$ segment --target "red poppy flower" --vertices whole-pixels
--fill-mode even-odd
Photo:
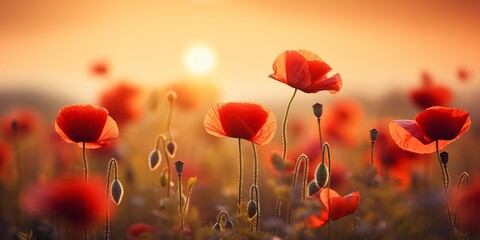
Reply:
[[[108,145],[109,140],[118,136],[118,128],[116,122],[108,115],[108,111],[104,108],[90,105],[71,105],[61,109],[55,123],[55,130],[67,143],[77,143],[80,147],[84,142],[86,148],[97,148]]]
[[[331,77],[327,77],[327,74],[333,69],[316,54],[307,50],[287,50],[279,55],[273,63],[273,67],[274,73],[269,75],[269,77],[286,84],[296,89],[298,89],[306,93],[315,93],[319,91],[326,90],[330,91],[330,93],[336,93],[342,88],[342,81],[340,75],[337,73]]]
[[[361,104],[357,100],[346,98],[342,98],[331,103],[329,107],[324,108],[324,113],[322,116],[322,132],[324,140],[333,143],[339,143],[345,146],[354,146],[359,143],[359,139],[362,121],[364,120],[364,110]]]
[[[262,145],[264,145],[271,141],[274,135],[276,128],[276,120],[273,112],[260,105],[251,103],[239,103],[232,102],[228,103],[221,103],[216,105],[209,110],[205,118],[204,123],[207,132],[215,136],[223,137],[240,138]]]
[[[92,74],[98,76],[104,76],[108,75],[109,71],[109,67],[108,63],[104,60],[98,60],[91,65],[91,69],[90,69]]]
[[[312,215],[307,219],[306,223],[308,227],[313,228],[318,228],[326,224],[329,220],[329,214],[332,221],[337,220],[356,211],[358,207],[360,199],[360,192],[354,192],[342,197],[335,191],[329,188],[325,188],[309,198],[318,198],[323,206],[320,215]],[[330,207],[329,204],[329,199],[330,201]]]
[[[131,225],[128,229],[128,238],[133,240],[140,239],[154,239],[155,237],[155,228],[152,226],[148,224],[144,223],[138,223]]]
[[[471,122],[468,112],[460,109],[434,106],[427,109],[416,115],[414,120],[395,120],[389,124],[390,135],[399,147],[405,150],[418,153],[431,153],[437,150],[434,142],[438,140],[439,150],[444,148],[448,144],[456,140],[470,128]]]
[[[457,227],[461,230],[466,232],[475,233],[479,234],[480,230],[480,221],[478,221],[478,217],[480,213],[480,181],[476,177],[474,183],[469,186],[468,191],[462,191],[456,203],[458,211],[457,212],[457,216],[458,222]]]
[[[410,97],[414,104],[420,108],[425,109],[432,106],[446,106],[451,102],[452,98],[452,94],[449,88],[439,85],[434,85],[432,79],[430,75],[424,72],[422,79],[424,84],[420,88],[414,89],[410,92]]]
[[[458,79],[463,82],[467,82],[470,78],[471,73],[466,69],[464,68],[459,68],[457,72]]]
[[[110,89],[102,93],[101,97],[100,95],[99,105],[107,109],[109,113],[116,122],[121,127],[126,124],[139,118],[141,114],[140,102],[141,90],[139,87],[126,83],[118,83]]]
[[[12,150],[10,146],[7,142],[0,140],[0,180],[2,180],[7,179],[10,172],[8,168],[10,161],[11,163],[12,155]]]
[[[2,122],[2,129],[5,135],[9,137],[13,137],[16,134],[22,136],[30,133],[34,131],[38,127],[40,120],[40,118],[37,113],[30,109],[22,108],[19,109],[15,109],[9,112],[3,117]],[[14,134],[12,123],[15,122],[16,126],[16,131]]]

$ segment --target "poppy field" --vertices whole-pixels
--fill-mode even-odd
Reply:
[[[339,50],[339,58],[332,57],[329,47],[278,42],[282,48],[255,53],[257,59],[238,59],[237,69],[253,60],[261,71],[250,73],[236,72],[239,78],[255,76],[253,80],[221,82],[215,79],[214,68],[230,67],[208,47],[196,47],[187,53],[186,66],[193,75],[174,79],[160,77],[152,82],[142,81],[132,62],[126,64],[114,58],[91,58],[83,65],[72,64],[86,79],[75,81],[70,92],[59,83],[46,93],[37,88],[2,86],[0,98],[0,239],[263,239],[480,239],[480,166],[477,160],[480,156],[480,132],[477,94],[478,70],[469,65],[456,67],[445,82],[435,68],[405,68],[414,76],[414,81],[384,81],[395,86],[380,94],[374,80],[360,85],[348,66],[340,63],[350,61]],[[0,78],[15,82],[12,74],[0,71]],[[127,72],[129,77],[123,77],[118,72]],[[359,59],[354,65],[364,66]],[[149,65],[144,61],[138,69]],[[168,62],[174,58],[168,54]]]

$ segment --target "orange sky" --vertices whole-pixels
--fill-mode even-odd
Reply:
[[[278,0],[258,1],[232,0],[184,1],[54,1],[0,1],[0,88],[18,88],[31,87],[67,96],[72,95],[90,102],[101,84],[88,74],[88,65],[94,60],[100,58],[110,60],[112,67],[112,75],[118,78],[125,77],[148,85],[192,76],[183,61],[186,50],[192,45],[203,44],[210,47],[215,53],[217,61],[214,71],[205,77],[217,82],[222,89],[226,100],[251,100],[270,96],[263,94],[266,88],[283,93],[290,93],[291,89],[266,77],[272,72],[271,65],[278,54],[287,49],[307,49],[317,53],[343,77],[345,87],[340,94],[367,94],[377,96],[396,88],[406,89],[419,84],[420,72],[425,69],[442,82],[457,88],[456,71],[460,65],[473,72],[473,80],[468,89],[479,88],[480,77],[480,1],[353,1],[296,1]]]

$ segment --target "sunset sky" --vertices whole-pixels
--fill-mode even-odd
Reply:
[[[183,78],[196,78],[200,81],[210,80],[216,82],[222,90],[224,100],[269,98],[264,89],[290,94],[291,89],[266,77],[272,72],[272,64],[277,55],[288,49],[307,49],[316,53],[333,67],[332,74],[338,72],[343,76],[344,88],[340,94],[350,94],[380,96],[394,89],[405,89],[419,85],[420,73],[428,70],[437,80],[454,88],[462,88],[455,75],[460,66],[472,72],[472,79],[467,89],[477,89],[480,85],[480,1],[469,0],[463,1],[300,1],[190,0],[172,1],[0,1],[0,90],[29,88],[65,96],[74,96],[80,100],[91,101],[102,84],[88,72],[89,65],[95,60],[104,59],[110,63],[114,79],[127,78],[147,86]],[[200,76],[187,67],[186,60],[187,50],[194,46],[203,46],[211,50],[215,59],[212,71]]]

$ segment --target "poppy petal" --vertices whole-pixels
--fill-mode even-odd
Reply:
[[[337,73],[331,77],[313,82],[313,84],[309,86],[305,89],[303,91],[307,93],[315,93],[319,91],[326,90],[333,94],[339,92],[343,85],[342,80],[340,74]]]
[[[435,141],[426,139],[421,137],[419,138],[415,137],[412,133],[418,136],[420,130],[416,129],[412,126],[413,120],[394,120],[389,125],[389,131],[392,138],[398,146],[404,150],[412,152],[421,154],[432,153],[436,151]],[[448,144],[453,141],[438,140],[439,149],[442,149]],[[423,139],[422,141],[419,139]],[[401,123],[402,125],[398,124]],[[405,129],[408,128],[409,130]]]
[[[270,77],[298,89],[301,89],[307,86],[311,83],[311,78],[309,70],[307,61],[298,51],[288,50],[279,55],[275,61],[273,67],[274,73],[269,76]]]
[[[276,123],[276,118],[274,114],[274,113],[264,108],[264,110],[268,112],[268,116],[266,121],[263,126],[258,132],[252,140],[252,142],[262,145],[268,144],[273,138],[275,134],[277,124]]]
[[[205,128],[208,133],[218,137],[228,137],[222,127],[222,125],[220,121],[219,113],[218,109],[222,106],[222,104],[218,104],[209,109],[209,110],[206,115],[204,121],[204,126]]]
[[[117,124],[113,119],[112,117],[108,116],[107,119],[105,126],[99,139],[95,142],[89,142],[85,143],[85,147],[89,149],[93,149],[107,146],[108,145],[110,140],[117,137],[119,133],[119,130]],[[78,143],[79,146],[82,146],[82,143]]]
[[[425,133],[425,135],[432,139],[439,140],[452,140],[458,138],[462,134],[467,131],[471,124],[469,120],[469,113],[460,109],[450,108],[435,106],[427,109],[418,114],[415,118],[415,122],[417,122],[420,127]]]
[[[312,83],[316,82],[317,81],[325,79],[326,74],[332,70],[332,69],[328,64],[321,60],[316,60],[314,61],[308,61],[309,70],[311,75]]]

